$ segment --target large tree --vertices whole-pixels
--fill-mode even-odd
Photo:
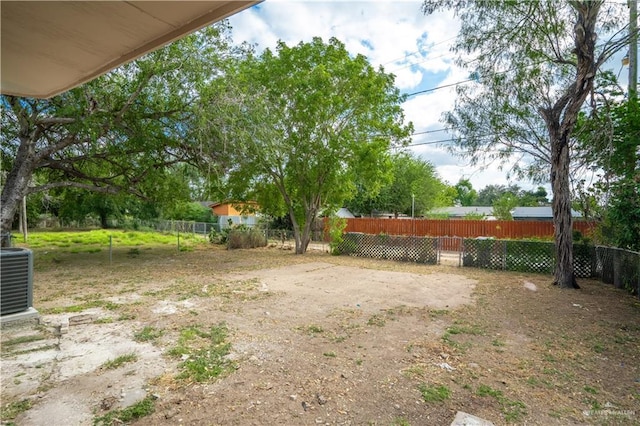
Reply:
[[[342,43],[335,39],[325,43],[319,38],[290,47],[280,42],[275,51],[265,50],[262,55],[248,59],[227,70],[224,80],[213,82],[210,97],[202,107],[204,121],[211,131],[203,133],[203,140],[211,145],[209,151],[225,159],[219,170],[222,195],[233,200],[256,200],[264,212],[275,217],[287,214],[292,222],[296,244],[296,254],[304,253],[310,240],[312,225],[319,213],[337,209],[354,193],[357,182],[374,192],[379,188],[381,179],[389,167],[389,147],[407,143],[412,126],[405,124],[401,103],[403,98],[394,86],[394,77],[373,68],[362,55],[350,55]]]
[[[505,185],[496,185],[492,184],[486,186],[478,192],[477,205],[482,206],[493,206],[495,202],[507,194],[511,194],[515,198],[517,203],[516,206],[541,206],[548,205],[547,193],[544,187],[539,186],[536,190],[524,190],[519,187],[519,185],[512,184],[507,186]]]
[[[447,187],[439,178],[433,164],[408,152],[398,152],[391,157],[391,179],[383,185],[378,194],[372,194],[360,185],[356,194],[346,205],[354,212],[362,214],[371,214],[374,210],[393,213],[397,217],[398,213],[421,215],[432,208],[444,205],[443,194]]]
[[[458,182],[454,187],[456,191],[457,195],[454,201],[458,204],[462,206],[474,206],[476,203],[478,195],[472,184],[469,179],[461,178]]]
[[[458,86],[458,98],[454,110],[447,114],[444,121],[458,132],[457,147],[475,162],[491,160],[517,160],[514,172],[541,180],[546,171],[550,179],[553,192],[554,233],[557,259],[553,282],[563,288],[577,288],[573,270],[572,224],[570,184],[571,135],[580,111],[592,90],[597,73],[610,56],[628,43],[628,35],[624,35],[624,6],[602,0],[568,1],[534,0],[525,2],[507,1],[426,0],[423,4],[424,13],[430,13],[439,8],[452,8],[463,23],[454,50],[460,54],[459,63],[471,69],[477,84]]]
[[[6,173],[2,190],[0,219],[2,231],[9,231],[18,204],[24,197],[35,192],[66,188],[74,188],[112,194],[124,191],[142,197],[160,197],[168,191],[176,195],[184,192],[167,188],[167,167],[194,159],[193,133],[190,122],[192,106],[197,100],[201,86],[219,74],[220,64],[230,55],[240,50],[230,45],[229,27],[223,23],[200,31],[117,69],[87,84],[47,100],[2,96],[0,103],[2,111],[1,147],[2,151],[2,170]]]

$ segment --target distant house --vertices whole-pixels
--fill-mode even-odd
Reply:
[[[511,213],[514,220],[542,220],[549,221],[553,220],[552,206],[544,206],[542,207],[517,207],[512,210]],[[578,212],[572,209],[572,217],[576,219],[581,219],[584,217]]]
[[[257,224],[258,220],[258,216],[257,214],[259,207],[257,203],[252,201],[246,202],[235,202],[225,201],[223,202],[212,202],[208,206],[218,218],[218,222],[221,229],[229,227],[231,225],[236,225],[243,224],[249,226],[253,226]]]
[[[438,215],[446,216],[451,219],[463,219],[470,215],[483,214],[485,219],[494,220],[493,211],[493,207],[483,206],[470,206],[466,207],[445,207],[432,209],[429,213],[434,215]],[[513,220],[534,220],[549,221],[553,220],[552,210],[551,206],[543,206],[541,207],[516,207],[511,212]],[[572,209],[572,217],[575,219],[582,219],[582,215],[578,212]]]
[[[466,206],[464,207],[449,207],[435,208],[429,211],[429,214],[440,216],[440,215],[445,216],[451,219],[463,219],[471,215],[483,215],[487,219],[494,219],[493,214],[493,207],[481,206]]]
[[[335,216],[339,217],[340,218],[355,218],[355,217],[351,211],[349,209],[345,208],[341,208],[336,212]]]

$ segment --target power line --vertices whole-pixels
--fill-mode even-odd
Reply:
[[[411,147],[425,145],[431,145],[440,143],[451,142],[455,142],[455,140],[453,139],[444,139],[440,140],[424,142],[414,143],[407,145],[407,147]]]
[[[452,130],[453,129],[443,128],[442,129],[432,130],[417,132],[416,132],[410,135],[413,136],[415,136],[425,134],[434,133]]]
[[[444,88],[451,87],[475,81],[478,80],[474,78],[465,80],[454,83],[444,85],[408,94],[406,94],[406,97],[410,97],[416,95],[430,92]],[[518,67],[514,67],[509,69],[492,73],[491,75],[496,76],[494,75],[504,74],[518,69]],[[525,66],[527,68],[543,64],[550,61],[541,61],[536,63]]]
[[[420,91],[408,94],[406,94],[406,97],[410,97],[415,95],[420,94],[426,93],[445,88],[450,87],[456,86],[462,84],[470,82],[475,81],[475,79],[470,79],[462,81],[445,85],[439,86],[433,88]]]

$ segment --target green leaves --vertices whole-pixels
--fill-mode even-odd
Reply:
[[[257,199],[265,211],[276,215],[285,210],[292,219],[301,253],[306,247],[305,234],[321,210],[341,207],[344,200],[353,194],[357,183],[376,189],[385,175],[389,147],[407,144],[412,126],[405,125],[399,92],[393,85],[393,78],[372,68],[363,56],[352,57],[338,40],[332,39],[326,44],[318,37],[309,42],[290,47],[280,41],[275,52],[267,50],[259,57],[251,57],[230,68],[224,78],[213,83],[207,92],[209,96],[203,104],[201,120],[214,126],[207,133],[215,132],[218,142],[208,140],[210,152],[223,152],[216,163],[222,165],[226,172],[219,189],[225,197],[240,200]]]
[[[21,189],[11,182],[2,189],[2,204],[37,191],[73,188],[112,194],[121,192],[165,202],[168,196],[189,198],[188,186],[176,171],[176,164],[195,163],[199,160],[198,146],[194,136],[197,132],[192,110],[202,88],[218,75],[227,60],[245,53],[245,48],[231,47],[228,24],[222,23],[204,29],[129,63],[82,86],[48,100],[23,99],[2,97],[2,125],[3,153],[3,169],[20,171],[37,186]],[[3,210],[3,225],[13,217],[13,211]],[[29,155],[15,155],[21,145]]]
[[[446,187],[440,180],[432,164],[406,152],[402,152],[392,156],[389,160],[389,173],[385,180],[381,181],[382,185],[379,190],[361,184],[357,185],[358,193],[349,201],[348,206],[352,211],[362,214],[370,214],[373,210],[389,212],[396,214],[402,213],[410,215],[412,211],[418,216],[443,203],[448,204],[443,197]]]

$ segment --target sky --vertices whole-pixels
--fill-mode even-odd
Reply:
[[[235,43],[245,41],[255,45],[258,53],[267,48],[274,49],[280,39],[290,46],[309,41],[317,35],[325,40],[336,36],[351,54],[364,54],[374,67],[383,66],[385,71],[396,76],[396,85],[402,93],[410,94],[426,90],[426,93],[409,96],[403,105],[406,119],[415,126],[410,150],[435,166],[441,178],[453,185],[463,178],[469,179],[476,191],[490,184],[516,184],[525,189],[538,187],[530,182],[507,180],[507,169],[501,170],[495,163],[482,170],[469,166],[466,160],[451,155],[446,148],[446,141],[451,136],[443,130],[444,124],[440,121],[443,113],[452,109],[455,101],[455,86],[469,79],[469,72],[454,65],[454,54],[450,50],[460,26],[451,12],[441,12],[426,16],[420,10],[421,1],[316,1],[268,0],[229,18]]]

